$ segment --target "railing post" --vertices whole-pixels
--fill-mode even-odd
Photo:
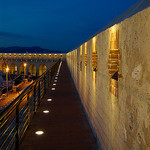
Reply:
[[[30,105],[29,96],[30,92],[28,92],[27,95],[27,111],[28,123],[28,127],[30,123]]]
[[[41,94],[40,85],[40,81],[39,81],[38,94],[38,106],[40,103]]]
[[[50,75],[50,85],[52,81],[52,70],[51,68]]]
[[[36,111],[36,83],[34,86],[34,115]]]
[[[15,150],[19,150],[19,102],[16,106],[16,137]]]
[[[46,78],[45,76],[47,75],[44,75],[44,82],[43,91],[45,95],[46,93],[46,80],[45,82]]]
[[[50,72],[49,70],[47,75],[48,81],[48,88],[49,86],[50,82],[49,84],[50,76]]]

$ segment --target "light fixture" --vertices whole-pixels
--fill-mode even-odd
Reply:
[[[24,63],[24,67],[28,66],[26,65],[28,64]]]
[[[47,99],[47,101],[52,101],[52,99]]]
[[[9,72],[9,68],[7,66],[6,70],[7,74]]]
[[[55,90],[55,88],[52,88],[52,90]]]
[[[55,86],[57,84],[54,83],[53,85]]]
[[[55,79],[58,79],[58,77],[55,77]]]
[[[40,135],[41,135],[45,132],[41,131],[36,131],[35,134]]]
[[[54,82],[57,82],[57,80],[54,80]]]
[[[44,110],[43,113],[49,113],[49,110]]]

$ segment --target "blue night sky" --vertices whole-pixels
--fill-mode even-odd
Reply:
[[[106,1],[98,0],[37,0],[0,0],[0,47],[19,46],[38,46],[52,50],[59,50],[63,52],[69,51],[73,49],[88,39],[92,35],[103,27],[134,4],[139,0],[105,0]]]

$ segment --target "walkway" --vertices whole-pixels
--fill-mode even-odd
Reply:
[[[90,127],[81,104],[71,76],[67,66],[65,62],[63,62],[61,67],[59,76],[55,86],[53,85],[57,90],[51,90],[52,87],[48,89],[47,93],[41,103],[37,113],[33,118],[31,125],[28,130],[20,146],[20,150],[98,150],[97,146],[96,141],[93,135]],[[41,130],[45,133],[42,135],[36,135],[35,132]],[[44,115],[43,110],[49,110],[49,113],[45,114]],[[52,99],[52,101],[47,101],[47,99]]]

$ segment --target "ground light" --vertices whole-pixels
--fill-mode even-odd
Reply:
[[[42,131],[36,131],[35,134],[40,135],[44,134],[44,132]]]
[[[43,113],[49,113],[49,110],[44,110]]]
[[[55,79],[58,79],[58,77],[55,77]]]
[[[52,99],[47,99],[47,101],[52,101]]]
[[[57,82],[57,80],[54,80],[54,82]]]
[[[57,84],[54,83],[53,85],[55,86]]]
[[[55,88],[50,89],[53,90],[55,90]]]

